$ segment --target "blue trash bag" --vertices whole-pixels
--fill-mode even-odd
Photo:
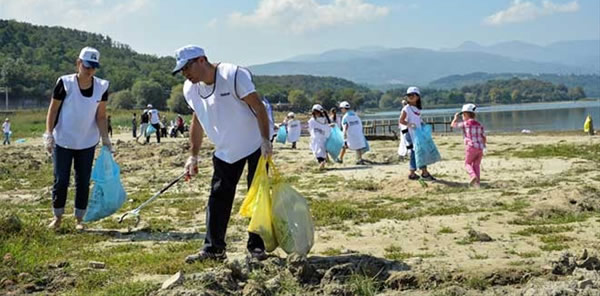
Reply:
[[[102,147],[100,154],[96,160],[95,164],[92,170],[92,178],[94,184],[84,220],[85,222],[95,221],[111,215],[120,209],[122,205],[125,201],[127,196],[120,180],[120,169],[118,165],[114,160],[111,153],[107,147]]]
[[[417,168],[419,168],[432,164],[441,160],[440,154],[433,140],[431,135],[432,129],[430,125],[423,125],[422,127],[415,129],[414,136],[415,134],[415,138],[413,142],[414,146],[415,157],[416,163]]]
[[[146,136],[149,136],[157,131],[153,126],[149,124],[146,130]]]
[[[337,125],[333,127],[332,126],[330,135],[328,138],[326,142],[326,150],[334,160],[338,160],[339,155],[343,147],[344,143],[344,139],[343,134],[339,127]]]
[[[365,147],[361,149],[362,154],[366,153],[370,151],[370,147],[367,139],[365,135],[365,145],[366,145]]]
[[[278,131],[276,141],[279,143],[285,144],[287,137],[287,131],[285,126],[283,125],[281,126],[280,126]]]

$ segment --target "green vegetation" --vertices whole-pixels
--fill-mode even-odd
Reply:
[[[564,144],[549,145],[534,145],[526,147],[525,149],[513,152],[513,156],[523,158],[559,157],[564,158],[577,158],[590,160],[600,162],[600,145],[570,144]]]
[[[562,235],[547,235],[549,236],[544,236],[539,239],[545,244],[539,248],[545,251],[559,251],[565,249],[569,248],[568,247],[567,243],[573,240],[572,238]]]
[[[533,225],[556,224],[565,224],[584,221],[589,217],[584,214],[580,214],[562,210],[556,209],[551,209],[551,210],[535,213],[534,214],[524,218],[518,218],[512,221],[511,224],[522,225]]]
[[[452,228],[445,226],[441,228],[438,232],[438,234],[449,234],[457,232],[452,229]]]
[[[478,104],[506,104],[559,101],[565,101],[581,99],[587,96],[581,87],[577,86],[570,89],[562,84],[557,85],[552,83],[534,79],[530,79],[522,80],[518,78],[514,78],[506,80],[492,80],[472,85],[464,86],[459,89],[446,90],[432,89],[422,89],[423,100],[427,106],[443,106],[458,105],[467,102],[472,102]],[[383,109],[397,108],[401,108],[401,102],[404,96],[405,88],[399,89],[392,89],[385,92],[381,98],[378,106]]]
[[[508,80],[514,78],[518,78],[523,80],[534,79],[548,82],[559,85],[563,84],[567,87],[572,88],[579,86],[583,88],[586,94],[591,97],[600,97],[600,76],[595,74],[587,75],[580,75],[572,74],[568,75],[558,74],[536,74],[514,73],[487,73],[477,72],[463,75],[452,75],[438,79],[429,83],[429,87],[443,89],[459,89],[465,86],[484,83],[491,80]]]
[[[571,230],[575,229],[571,226],[566,225],[556,226],[548,226],[538,225],[540,226],[536,226],[528,227],[524,229],[517,232],[516,233],[516,234],[524,236],[529,236],[539,234],[548,234],[573,231]]]

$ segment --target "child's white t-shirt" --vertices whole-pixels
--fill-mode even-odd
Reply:
[[[4,122],[2,126],[3,126],[3,132],[5,133],[9,133],[10,131],[10,123],[8,122]]]
[[[362,149],[366,147],[365,136],[364,136],[362,123],[359,117],[352,111],[349,111],[343,116],[342,123],[344,131],[347,135],[346,143],[347,143],[349,149],[353,150],[357,150]]]
[[[319,117],[316,121],[314,117],[308,121],[308,126],[311,137],[311,141],[310,146],[313,153],[316,157],[326,158],[326,142],[331,132],[331,128],[329,126],[326,122],[325,118]]]
[[[290,143],[296,142],[299,140],[301,133],[301,124],[299,120],[294,120],[287,121],[287,133],[288,133],[287,137],[287,141]]]
[[[415,129],[416,128],[420,128],[422,123],[421,116],[421,109],[420,111],[417,107],[410,105],[406,105],[402,110],[403,113],[406,113],[406,120],[409,124],[408,125],[408,130],[412,141],[414,141],[415,136],[414,133]],[[413,128],[410,128],[411,123],[415,124],[415,128]]]

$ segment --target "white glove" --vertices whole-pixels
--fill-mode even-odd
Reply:
[[[55,147],[55,141],[53,135],[50,133],[44,133],[43,136],[43,142],[46,150],[49,155],[52,155],[54,147]]]
[[[411,128],[415,129],[416,128],[416,124],[414,123],[409,123],[408,127],[409,126]]]
[[[198,161],[198,157],[196,156],[190,156],[187,160],[184,167],[184,171],[187,179],[198,174],[198,167],[197,165]]]
[[[102,137],[102,144],[105,148],[106,146],[110,152],[113,153],[115,152],[114,147],[113,147],[109,137]]]
[[[272,145],[270,141],[266,139],[263,139],[263,141],[261,145],[261,153],[263,157],[267,158],[267,157],[272,155],[273,153],[272,149]]]

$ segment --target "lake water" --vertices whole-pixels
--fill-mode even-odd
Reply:
[[[526,129],[533,131],[558,131],[583,130],[583,124],[588,114],[592,116],[595,129],[600,131],[600,100],[594,101],[563,102],[547,103],[540,103],[490,106],[478,108],[477,119],[485,126],[486,130],[511,132]],[[451,109],[424,109],[422,115],[427,118],[436,118],[449,120],[452,115],[460,110],[460,108],[453,108]],[[370,114],[362,114],[361,119],[398,119],[400,111],[392,111],[390,112],[382,112]]]

